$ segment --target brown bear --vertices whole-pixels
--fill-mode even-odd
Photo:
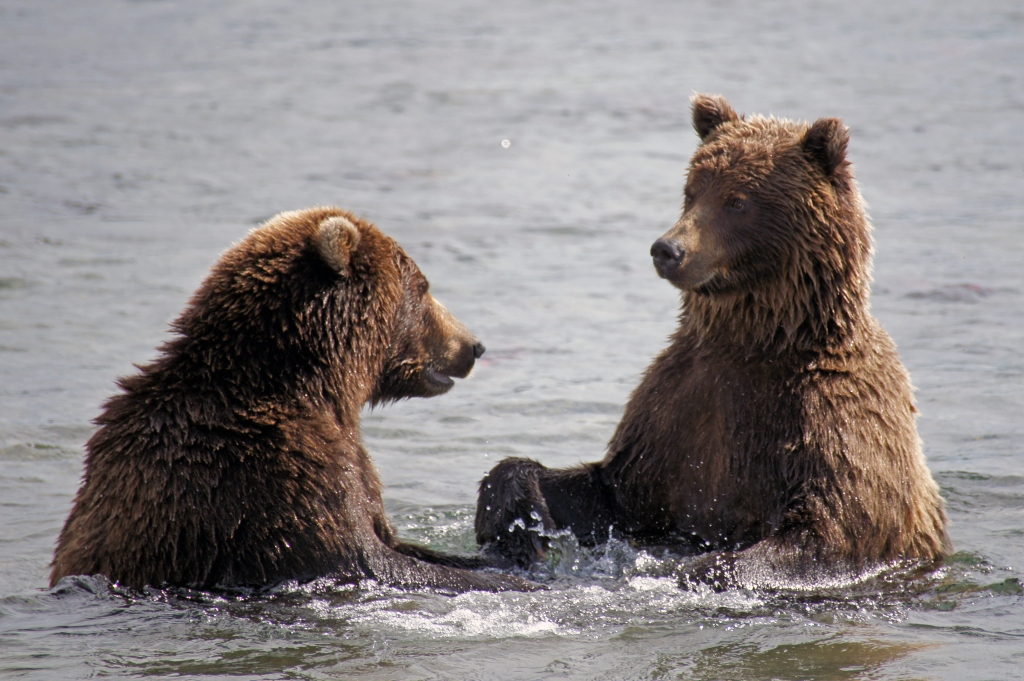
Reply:
[[[656,271],[682,292],[682,312],[669,346],[656,358],[633,393],[602,462],[553,471],[530,459],[504,459],[481,482],[475,526],[478,541],[490,551],[525,565],[544,553],[547,533],[568,529],[584,543],[603,542],[611,532],[638,542],[674,546],[685,552],[712,552],[691,563],[687,576],[719,585],[789,583],[840,569],[847,574],[903,559],[931,562],[951,552],[943,501],[926,465],[917,431],[911,383],[890,338],[869,311],[871,228],[846,155],[849,132],[838,118],[822,118],[811,124],[737,114],[723,97],[698,94],[692,100],[693,122],[701,142],[690,163],[681,218],[651,249]]]
[[[118,382],[123,391],[110,399],[96,423],[101,427],[88,442],[84,479],[58,542],[50,585],[67,575],[100,574],[127,587],[176,585],[203,588],[266,587],[285,581],[331,576],[346,580],[369,578],[400,587],[432,587],[448,591],[528,589],[531,583],[511,576],[468,569],[483,567],[481,558],[446,555],[400,541],[384,513],[380,479],[360,437],[360,408],[407,397],[440,395],[453,387],[452,377],[466,377],[485,347],[430,294],[427,280],[398,244],[369,223],[337,208],[317,208],[277,215],[224,254],[173,325],[176,337],[161,347],[158,359]]]

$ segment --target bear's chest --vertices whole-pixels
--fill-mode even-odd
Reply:
[[[624,428],[619,430],[608,465],[619,472],[622,503],[635,508],[633,515],[665,531],[694,535],[713,545],[734,543],[765,532],[784,506],[786,458],[800,443],[801,404],[799,387],[792,382],[793,372],[773,359],[737,359],[706,354],[692,353],[666,358],[648,374],[631,401]]]

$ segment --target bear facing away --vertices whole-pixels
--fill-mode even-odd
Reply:
[[[88,443],[84,479],[56,548],[50,585],[70,574],[101,574],[126,586],[259,587],[328,575],[353,580],[369,578],[400,587],[433,587],[453,591],[532,588],[529,582],[510,576],[470,570],[484,565],[479,557],[450,556],[399,541],[384,513],[380,477],[360,440],[360,408],[405,397],[442,395],[470,371],[485,348],[430,295],[426,278],[396,242],[367,222],[333,207],[281,213],[223,255],[172,327],[177,336],[161,348],[158,359],[118,383],[124,391],[109,400],[97,422],[100,427]]]
[[[689,165],[682,218],[650,249],[658,273],[682,291],[682,312],[669,346],[656,358],[633,393],[603,461],[557,471],[522,457],[501,461],[481,482],[476,519],[477,540],[489,551],[525,565],[543,554],[550,531],[571,530],[584,544],[603,542],[611,532],[639,541],[710,553],[691,564],[688,577],[717,584],[770,584],[868,568],[900,559],[931,561],[951,552],[943,501],[926,465],[916,427],[911,383],[891,339],[869,312],[870,226],[846,156],[848,131],[838,118],[822,118],[811,125],[757,116],[740,117],[721,96],[697,95],[692,99],[694,127],[702,140]]]

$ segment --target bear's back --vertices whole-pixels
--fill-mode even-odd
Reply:
[[[252,414],[235,413],[201,394],[176,394],[175,387],[161,386],[160,372],[146,376],[146,385],[111,399],[99,421],[103,426],[87,444],[87,476],[66,526],[54,561],[61,574],[101,574],[130,587],[164,583],[200,586],[256,586],[331,572],[359,560],[350,538],[371,532],[373,528],[349,527],[361,514],[345,512],[351,494],[374,500],[373,487],[379,487],[374,468],[358,441],[344,441],[327,415],[291,409],[286,415],[267,408]],[[369,477],[353,473],[365,469],[370,471]]]

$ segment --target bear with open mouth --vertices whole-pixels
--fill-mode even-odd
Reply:
[[[261,587],[330,575],[348,581],[369,579],[404,588],[430,587],[448,591],[532,589],[531,583],[505,574],[475,570],[485,566],[481,558],[448,555],[399,540],[384,512],[381,481],[360,437],[360,411],[365,404],[440,395],[469,373],[485,347],[430,294],[428,281],[399,245],[368,222],[335,207],[280,213],[222,256],[172,327],[177,336],[161,347],[158,359],[118,382],[123,392],[109,399],[87,446],[84,479],[59,539],[53,563],[51,586],[67,575],[100,574],[124,586]]]

